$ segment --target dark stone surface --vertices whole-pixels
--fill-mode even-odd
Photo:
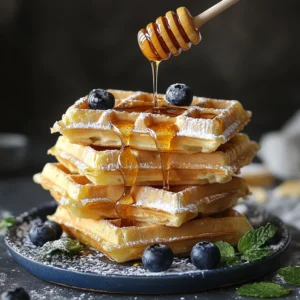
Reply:
[[[159,296],[121,295],[102,294],[82,291],[58,286],[35,278],[26,272],[15,263],[9,256],[3,242],[3,236],[0,236],[0,291],[20,287],[24,287],[30,294],[33,299],[58,300],[71,299],[76,300],[113,299],[135,300],[150,299],[176,299],[180,300],[201,299],[241,299],[235,293],[236,287],[231,287],[198,294]],[[10,213],[16,216],[22,212],[51,199],[50,195],[32,182],[32,178],[27,177],[21,178],[0,179],[0,219],[4,216],[5,212]],[[300,232],[292,227],[291,230],[293,236],[291,245],[283,262],[284,265],[300,265]],[[273,273],[261,280],[272,280],[276,282],[281,282]],[[300,288],[294,290],[289,299],[298,299]]]

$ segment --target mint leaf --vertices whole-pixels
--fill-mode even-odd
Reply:
[[[278,272],[279,275],[282,276],[286,283],[290,284],[299,285],[300,285],[300,267],[298,266],[294,266],[296,267],[287,267],[279,269]]]
[[[253,261],[258,260],[270,254],[270,248],[267,246],[265,246],[266,241],[274,236],[278,230],[277,227],[270,223],[267,223],[266,225],[254,230],[247,233],[239,240],[238,245],[238,253],[235,253],[235,249],[228,243],[221,241],[214,243],[219,248],[221,256],[219,267],[234,265],[241,263],[245,261]]]
[[[228,243],[226,242],[221,241],[213,243],[218,247],[220,251],[221,257],[220,263],[223,264],[227,264],[231,261],[233,262],[235,259],[235,251],[233,247]]]
[[[4,228],[7,229],[13,226],[14,224],[15,226],[16,221],[14,217],[8,217],[3,219],[2,219],[0,223],[0,228]]]
[[[259,283],[249,284],[244,285],[237,290],[236,293],[240,296],[254,297],[263,298],[276,298],[288,295],[288,294],[292,291],[287,289],[280,285],[274,283],[268,282],[263,282]]]
[[[270,250],[267,248],[263,248],[253,247],[250,249],[245,251],[242,257],[244,260],[249,261],[254,261],[262,258],[266,256],[270,253]]]
[[[37,258],[39,259],[43,259],[48,257],[54,254],[54,253],[61,252],[67,254],[75,254],[79,252],[83,247],[83,246],[78,240],[74,240],[69,238],[63,238],[54,241],[50,241],[44,244],[37,254]]]
[[[237,265],[243,263],[242,259],[240,258],[242,257],[236,256],[233,258],[228,260],[227,262],[227,266]]]
[[[259,228],[253,231],[250,231],[240,239],[238,245],[238,249],[241,253],[245,253],[248,250],[254,247],[258,248],[261,246],[263,246],[268,239],[273,237],[276,233],[278,229],[277,227],[270,223],[267,223],[266,225]]]

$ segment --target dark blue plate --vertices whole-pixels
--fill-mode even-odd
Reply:
[[[186,258],[177,258],[171,269],[161,273],[151,273],[144,270],[142,266],[134,266],[133,263],[118,264],[108,260],[101,254],[95,251],[81,257],[76,257],[60,264],[53,262],[38,262],[33,254],[37,250],[29,241],[26,233],[30,227],[30,222],[34,222],[38,219],[45,220],[46,216],[55,212],[56,203],[51,202],[20,216],[16,225],[9,230],[5,239],[8,249],[14,260],[30,273],[41,279],[59,284],[81,289],[105,292],[118,293],[147,294],[192,293],[236,284],[254,279],[276,270],[280,267],[284,258],[283,254],[287,249],[291,238],[288,229],[280,219],[268,213],[261,207],[252,205],[248,206],[249,211],[247,216],[254,227],[270,222],[279,227],[279,244],[274,247],[270,255],[258,261],[218,269],[201,271],[194,268]]]

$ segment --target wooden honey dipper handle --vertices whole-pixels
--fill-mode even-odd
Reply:
[[[218,3],[200,14],[199,15],[194,17],[193,20],[194,25],[198,28],[198,29],[208,21],[225,10],[239,1],[240,0],[223,0]]]

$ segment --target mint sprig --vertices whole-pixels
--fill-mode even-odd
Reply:
[[[44,244],[37,254],[37,259],[42,260],[46,258],[48,258],[52,255],[56,253],[61,253],[73,255],[79,252],[83,247],[83,246],[78,240],[74,240],[69,238],[63,238],[54,241],[50,241]]]
[[[220,261],[221,265],[232,265],[236,259],[235,249],[228,243],[227,242],[219,241],[214,243],[218,248],[220,252],[221,259]]]
[[[243,254],[241,258],[247,261],[252,261],[260,259],[268,255],[270,251],[268,247],[264,246],[268,239],[272,238],[276,233],[278,229],[277,227],[270,223],[267,223],[266,225],[259,228],[253,231],[250,231],[239,240],[238,244],[238,248],[239,252]]]
[[[9,217],[2,219],[0,223],[0,228],[4,228],[7,229],[15,225],[16,223],[16,219],[13,217]]]
[[[242,258],[243,260],[250,261],[250,262],[253,261],[258,260],[266,256],[270,253],[270,251],[267,247],[263,248],[256,247],[252,247],[244,252]]]
[[[286,283],[296,285],[300,285],[300,267],[298,266],[293,267],[289,266],[291,267],[287,267],[279,269],[277,273],[281,276],[282,276]]]
[[[290,294],[291,290],[287,289],[282,286],[281,285],[269,282],[259,282],[261,283],[248,284],[244,285],[237,290],[236,293],[240,296],[254,297],[263,298],[278,298]]]
[[[249,284],[244,285],[237,290],[237,294],[241,296],[255,297],[264,298],[276,298],[280,297],[285,296],[291,293],[291,290],[287,289],[281,285],[269,282],[263,282],[259,283]],[[295,267],[289,266],[291,267],[285,267],[278,270],[277,273],[278,275],[282,276],[286,283],[300,286],[300,266],[293,266]]]
[[[238,252],[236,253],[234,248],[228,243],[221,241],[214,243],[219,248],[221,257],[220,264],[221,267],[224,266],[236,265],[244,261],[253,261],[258,260],[266,256],[271,252],[268,246],[265,246],[266,241],[274,236],[278,230],[277,227],[270,223],[267,223],[266,225],[254,230],[247,233],[239,240],[238,245]]]

